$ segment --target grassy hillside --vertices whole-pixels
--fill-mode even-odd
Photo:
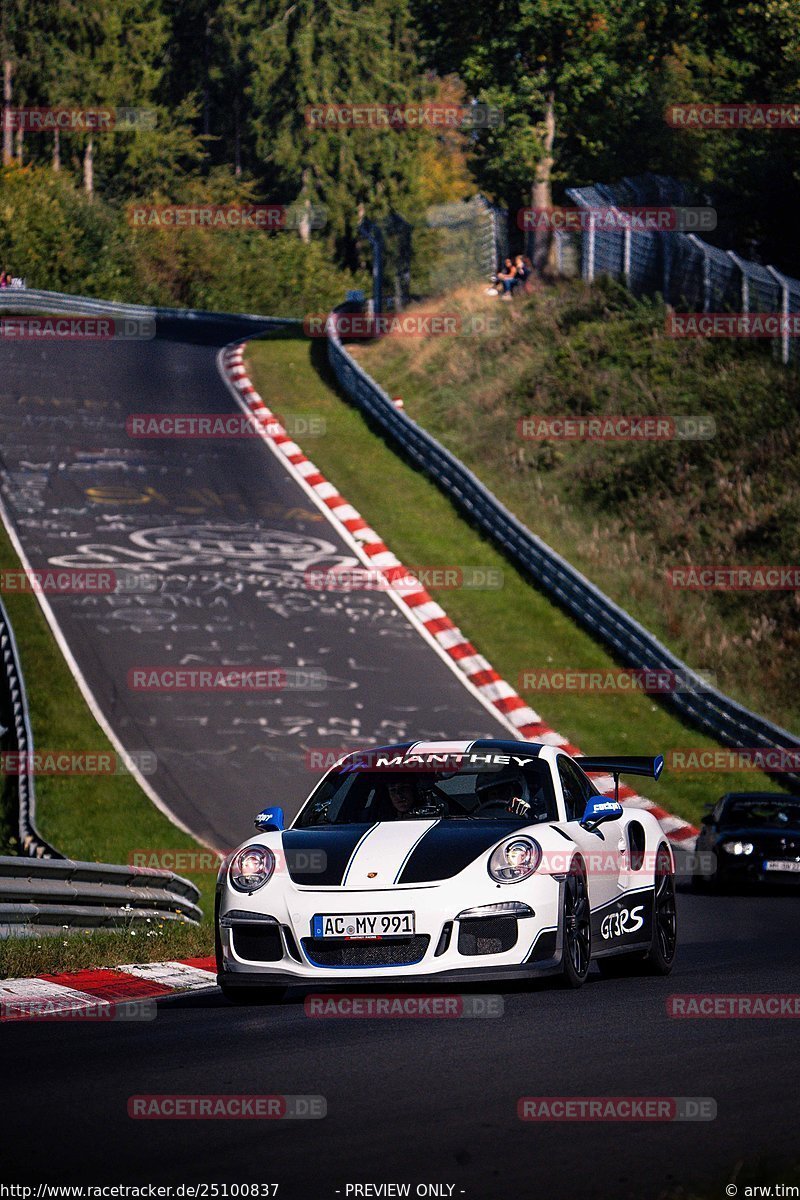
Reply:
[[[429,589],[484,656],[513,684],[523,669],[579,663],[593,669],[610,669],[615,665],[605,651],[517,573],[487,541],[464,521],[435,486],[403,461],[369,427],[359,411],[342,399],[327,368],[324,344],[285,332],[248,345],[246,356],[252,379],[261,393],[286,420],[296,413],[323,418],[326,435],[299,440],[305,452],[384,538],[404,564],[422,566],[479,566],[501,573],[502,587],[497,590]],[[541,717],[587,752],[654,753],[676,748],[709,747],[715,743],[686,727],[650,696],[554,692],[546,698],[530,697]],[[759,773],[665,773],[659,782],[642,788],[650,798],[690,820],[697,820],[705,804],[732,787],[774,787]]]
[[[496,337],[387,338],[376,344],[355,346],[354,354],[392,395],[402,395],[408,413],[452,450],[532,529],[655,633],[694,668],[712,671],[722,690],[791,729],[800,729],[800,591],[722,592],[675,590],[664,579],[668,568],[685,565],[800,564],[800,390],[797,374],[773,362],[765,345],[669,339],[664,334],[665,311],[658,302],[637,303],[617,285],[563,285],[509,306],[466,292],[423,305],[425,309],[491,310],[503,323]],[[518,422],[525,417],[596,414],[705,415],[713,417],[717,431],[709,441],[602,442],[528,441],[518,433]],[[561,666],[586,667],[577,650]]]

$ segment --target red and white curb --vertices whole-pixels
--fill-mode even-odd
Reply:
[[[85,1019],[105,1013],[112,1015],[121,1005],[144,1000],[154,1000],[171,994],[208,988],[216,985],[216,967],[214,958],[192,958],[187,960],[125,965],[115,968],[88,969],[73,973],[16,979],[0,979],[0,1021]]]
[[[282,458],[289,471],[367,566],[378,570],[385,578],[394,599],[419,631],[456,670],[462,681],[518,738],[558,746],[571,755],[581,755],[581,750],[545,723],[477,650],[420,583],[409,579],[410,574],[375,531],[295,443],[255,389],[243,364],[245,343],[221,351],[219,364],[241,408],[255,419],[263,440]],[[628,805],[645,809],[657,817],[671,842],[691,850],[697,831],[693,825],[661,808],[622,784],[618,796]],[[614,784],[610,775],[595,776],[596,785],[605,794],[613,794]]]

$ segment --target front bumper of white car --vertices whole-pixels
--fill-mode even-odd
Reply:
[[[377,981],[442,982],[544,975],[560,969],[562,946],[562,884],[556,877],[540,876],[533,887],[496,889],[489,881],[465,902],[464,888],[445,883],[388,890],[318,889],[284,886],[269,893],[269,885],[253,895],[235,893],[228,885],[221,887],[218,903],[218,979],[227,986],[341,985]],[[375,939],[314,937],[312,919],[319,914],[389,913],[413,911],[416,925],[412,936]],[[512,902],[522,907],[517,912],[495,912],[491,906]]]

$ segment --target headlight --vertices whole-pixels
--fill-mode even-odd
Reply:
[[[754,849],[753,843],[739,841],[723,842],[722,847],[726,852],[735,856],[749,855],[753,853]]]
[[[457,914],[456,920],[466,920],[479,918],[513,916],[519,918],[534,916],[535,912],[527,903],[511,901],[473,907],[463,910]]]
[[[229,878],[232,886],[238,891],[252,893],[264,886],[273,874],[275,867],[275,856],[269,848],[259,845],[250,845],[237,852],[232,859],[229,871]]]
[[[541,860],[541,847],[533,840],[525,836],[511,839],[504,843],[493,852],[488,862],[488,872],[495,881],[502,884],[516,883],[527,878],[535,872]]]

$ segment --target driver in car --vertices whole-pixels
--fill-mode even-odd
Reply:
[[[398,817],[407,816],[417,805],[417,797],[413,782],[409,780],[402,780],[389,783],[388,790],[390,801],[394,810]]]
[[[504,780],[484,786],[479,792],[481,808],[488,807],[504,808],[508,813],[523,817],[528,816],[531,811],[531,803],[518,793],[524,791],[519,781]]]

